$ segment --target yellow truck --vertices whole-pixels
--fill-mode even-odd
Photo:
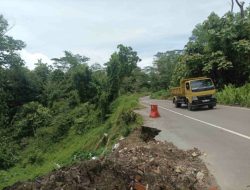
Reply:
[[[175,107],[181,107],[182,104],[187,104],[188,110],[192,110],[195,108],[203,106],[208,106],[208,108],[213,109],[214,106],[216,106],[216,102],[215,93],[216,92],[215,87],[213,82],[210,78],[204,77],[198,77],[194,78],[190,78],[184,79],[180,81],[180,87],[177,87],[170,89],[173,96],[173,102],[175,105]]]

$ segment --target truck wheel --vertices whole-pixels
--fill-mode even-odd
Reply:
[[[187,105],[189,111],[192,111],[193,109],[192,104],[188,102]]]
[[[208,105],[209,110],[210,109],[213,109],[215,107],[212,105]]]
[[[175,107],[177,108],[181,107],[181,104],[176,101],[175,102]]]

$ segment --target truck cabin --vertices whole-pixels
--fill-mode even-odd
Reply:
[[[197,92],[210,90],[214,90],[215,88],[213,82],[212,83],[211,79],[205,78],[203,79],[194,80],[186,81],[185,84],[186,90],[191,90],[193,92]]]

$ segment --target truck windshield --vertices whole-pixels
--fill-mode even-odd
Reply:
[[[201,91],[212,90],[214,89],[214,86],[211,80],[209,79],[206,79],[202,80],[198,80],[189,82],[191,83],[191,88],[193,92],[197,92]]]

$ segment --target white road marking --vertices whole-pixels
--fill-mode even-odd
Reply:
[[[246,135],[230,130],[219,126],[214,124],[209,123],[189,116],[178,112],[172,110],[161,106],[157,106],[160,108],[171,112],[182,116],[199,122],[210,126],[216,128],[230,133],[241,137],[246,139],[250,140],[250,137]],[[144,103],[146,103],[145,101]],[[149,103],[148,101],[147,103]]]

